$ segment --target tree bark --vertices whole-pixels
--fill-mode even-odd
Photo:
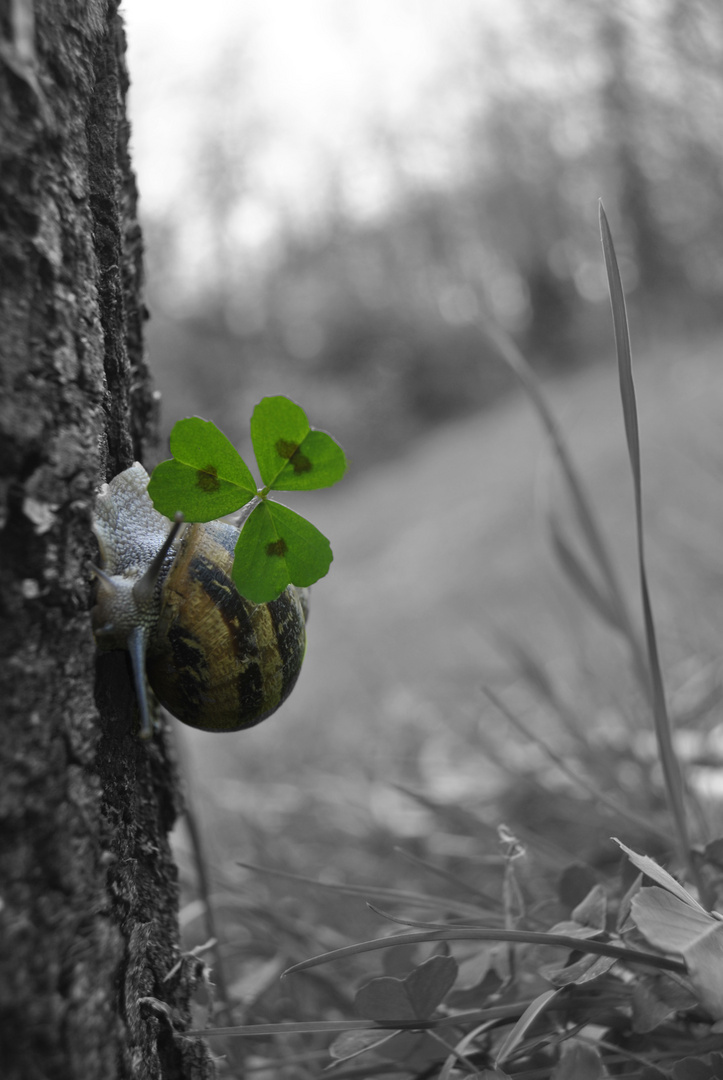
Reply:
[[[90,623],[92,563],[97,557],[89,522],[98,485],[138,458],[152,433],[155,401],[142,351],[141,234],[136,220],[136,190],[129,163],[124,32],[113,0],[0,0],[0,656],[0,697],[3,725],[0,753],[0,1054],[3,1080],[94,1080],[209,1077],[214,1071],[204,1043],[180,1037],[189,1022],[188,1000],[199,974],[197,961],[179,955],[177,877],[167,837],[179,810],[176,768],[162,733],[147,746],[135,737],[136,709],[125,653],[112,653],[97,663]]]

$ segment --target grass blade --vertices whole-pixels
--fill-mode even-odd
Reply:
[[[617,355],[623,415],[634,489],[638,565],[647,652],[647,664],[654,724],[658,750],[665,780],[665,790],[678,841],[679,856],[693,881],[702,885],[692,856],[685,807],[685,790],[682,770],[673,746],[671,725],[668,715],[649,591],[645,558],[642,507],[642,488],[638,421],[625,297],[609,224],[601,202],[600,207],[600,229],[609,288]]]
[[[641,855],[628,847],[617,838],[613,837],[613,841],[620,847],[639,871],[662,888],[668,891],[680,901],[702,914],[709,914],[703,906],[667,871],[649,856]],[[717,912],[712,915],[716,917]]]
[[[233,1035],[244,1036],[262,1036],[284,1034],[340,1033],[350,1030],[362,1031],[427,1030],[470,1022],[479,1024],[508,1019],[515,1020],[531,1003],[528,999],[516,1002],[421,1020],[410,1021],[404,1020],[375,1021],[362,1019],[319,1021],[286,1021],[189,1030],[183,1035],[204,1037]]]
[[[685,964],[670,957],[652,954],[592,939],[583,939],[561,934],[527,931],[470,927],[454,927],[445,930],[405,933],[354,944],[324,953],[296,964],[281,973],[283,977],[332,961],[380,949],[424,942],[456,940],[476,940],[505,942],[509,944],[534,944],[565,948],[578,952],[586,952],[611,957],[624,963],[637,964],[685,974],[687,970]]]
[[[488,1021],[475,1027],[470,1031],[454,1046],[453,1051],[446,1060],[439,1074],[438,1080],[450,1080],[454,1071],[458,1060],[462,1059],[469,1047],[486,1031],[487,1031],[493,1022]],[[471,1077],[477,1075],[474,1069],[470,1073]]]
[[[478,916],[479,908],[472,904],[441,896],[427,895],[371,885],[357,885],[323,882],[313,878],[278,869],[265,867],[247,862],[238,862],[237,865],[262,875],[276,877],[325,890],[359,897],[366,901],[371,897],[422,907],[446,910],[464,916]]]
[[[193,796],[192,771],[189,767],[188,754],[188,745],[183,735],[174,741],[186,789],[184,801],[185,805],[183,818],[190,844],[196,873],[199,898],[203,906],[203,919],[207,937],[214,942],[214,979],[217,995],[227,1019],[233,1023],[234,1017],[234,1009],[229,987],[222,945],[223,939],[216,917],[212,896],[212,877],[206,853],[202,830],[198,817]]]
[[[563,991],[554,989],[545,991],[536,998],[528,1007],[504,1039],[498,1050],[494,1064],[495,1069],[504,1063],[522,1041],[529,1029],[543,1012],[550,1006],[553,1001]]]
[[[583,777],[567,762],[563,756],[554,752],[545,740],[537,736],[514,714],[507,707],[497,695],[486,686],[482,690],[495,707],[500,711],[511,726],[530,742],[538,746],[552,763],[569,779],[586,793],[591,800],[603,805],[615,816],[626,820],[636,827],[644,837],[653,834],[667,843],[669,839],[668,835],[656,827],[654,823],[641,817],[621,803],[619,797],[609,796],[599,788],[587,777]]]
[[[471,885],[459,876],[444,869],[407,851],[402,848],[398,847],[394,850],[403,858],[413,865],[420,867],[440,877],[452,885],[458,890],[465,890],[473,894],[478,900],[481,908],[484,912],[495,911],[501,907],[501,900],[481,891],[475,886]]]
[[[603,621],[616,631],[623,632],[625,628],[620,621],[620,612],[608,596],[594,580],[580,558],[565,537],[556,515],[550,514],[548,519],[553,550],[564,572],[573,585]]]

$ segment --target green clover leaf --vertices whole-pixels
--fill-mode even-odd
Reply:
[[[328,572],[333,556],[328,539],[308,521],[288,508],[266,498],[256,506],[244,524],[235,549],[235,559],[232,575],[239,592],[253,603],[265,603],[277,598],[289,583],[302,587],[310,585]]]
[[[171,519],[179,512],[190,522],[206,522],[233,512],[255,502],[241,528],[232,574],[240,593],[256,604],[276,599],[287,585],[308,586],[327,573],[333,557],[328,539],[300,515],[268,499],[269,490],[309,490],[329,486],[342,477],[347,467],[345,454],[328,434],[311,428],[303,409],[284,396],[266,397],[255,408],[251,422],[252,441],[265,487],[258,491],[254,477],[226,436],[211,422],[195,417],[179,421],[173,428],[169,442],[173,458],[156,466],[147,489],[156,509]]]
[[[269,490],[312,490],[332,485],[342,477],[348,465],[343,450],[327,433],[311,428],[303,409],[285,396],[265,397],[255,408],[251,420],[251,437],[262,480]]]
[[[254,477],[230,441],[213,423],[197,417],[177,421],[171,433],[170,446],[173,458],[159,464],[154,470],[148,486],[149,494],[159,512],[172,519],[179,510],[188,521],[205,522],[236,511],[256,496],[257,491]]]

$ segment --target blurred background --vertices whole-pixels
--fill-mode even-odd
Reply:
[[[443,859],[476,852],[481,834],[448,814],[474,805],[478,830],[506,817],[542,834],[548,826],[586,859],[610,836],[610,822],[580,827],[581,794],[493,707],[482,688],[492,686],[536,734],[560,740],[560,699],[592,746],[600,738],[616,775],[645,814],[661,811],[648,714],[618,640],[577,596],[551,556],[546,514],[569,512],[539,423],[494,342],[493,326],[510,335],[539,374],[570,443],[637,612],[633,506],[597,217],[600,197],[610,218],[629,302],[640,409],[648,552],[668,690],[677,716],[705,733],[689,753],[710,782],[720,676],[723,399],[720,372],[723,271],[723,9],[717,0],[506,0],[204,0],[124,0],[131,76],[132,141],[146,245],[149,358],[163,400],[161,459],[173,421],[193,413],[214,420],[251,461],[247,419],[261,395],[283,392],[342,443],[352,464],[340,488],[303,497],[304,512],[330,537],[336,556],[330,575],[314,588],[305,671],[289,703],[263,726],[233,737],[182,733],[215,871],[226,884],[264,890],[234,863],[242,858],[328,880],[410,879],[410,867],[394,862],[398,842]],[[350,906],[315,920],[349,928]],[[544,693],[544,678],[556,687],[557,708]]]
[[[626,288],[655,320],[687,330],[718,315],[723,278],[721,138],[723,16],[714,0],[506,3],[489,0],[402,0],[206,1],[201,18],[191,1],[124,0],[130,48],[133,142],[147,245],[150,356],[163,394],[165,427],[189,408],[240,431],[252,406],[271,385],[305,401],[343,440],[358,472],[443,422],[488,406],[511,385],[480,325],[490,318],[512,333],[533,362],[557,373],[591,364],[610,344],[607,297],[597,229],[597,200],[602,197],[614,225]]]

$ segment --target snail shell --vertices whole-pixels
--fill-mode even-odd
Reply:
[[[233,731],[254,725],[272,714],[289,695],[298,678],[305,650],[306,591],[290,586],[272,603],[255,605],[240,595],[230,575],[239,530],[222,522],[190,525],[177,540],[177,526],[155,510],[147,492],[148,476],[138,462],[104,486],[98,497],[93,527],[98,539],[101,555],[97,601],[92,617],[99,648],[129,648],[142,718],[141,735],[151,735],[145,676],[160,703],[182,722],[207,731]]]

